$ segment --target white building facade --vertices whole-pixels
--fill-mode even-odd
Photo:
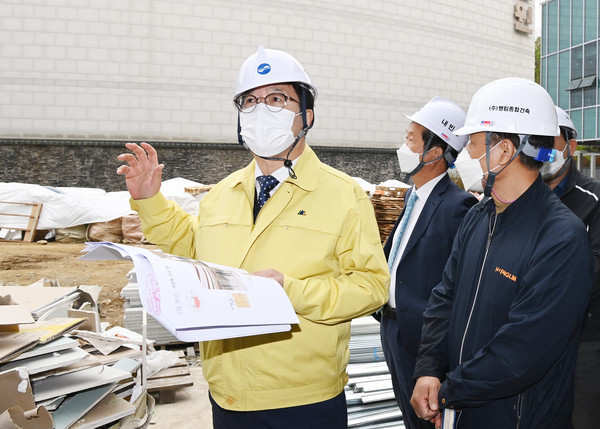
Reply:
[[[238,69],[245,58],[256,51],[258,45],[288,51],[301,62],[320,92],[315,106],[316,122],[308,141],[315,146],[375,148],[397,148],[402,142],[408,121],[402,114],[410,114],[435,96],[447,97],[467,109],[471,96],[482,85],[499,77],[514,76],[534,79],[533,2],[512,0],[475,3],[455,0],[417,2],[406,0],[331,0],[327,1],[245,0],[1,0],[0,5],[0,139],[157,140],[236,144],[236,112],[231,99]]]

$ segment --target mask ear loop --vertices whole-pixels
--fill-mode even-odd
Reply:
[[[303,122],[303,127],[296,138],[294,140],[287,153],[285,158],[271,157],[266,157],[258,155],[261,158],[267,160],[283,161],[285,166],[288,170],[289,177],[293,179],[298,179],[292,166],[292,162],[289,158],[290,153],[291,153],[301,138],[306,135],[309,129],[313,126],[314,122],[314,118],[310,126],[307,125],[306,112],[306,90],[304,86],[301,86],[302,90],[301,89],[300,100],[301,114]],[[238,115],[238,136],[239,140],[243,142],[243,140],[241,137],[241,131],[239,123],[239,112]]]
[[[547,180],[551,180],[558,177],[559,177],[567,170],[573,161],[572,159],[572,155],[570,152],[570,136],[568,130],[565,128],[561,127],[561,132],[566,142],[567,158],[559,170],[552,177]],[[562,151],[561,154],[562,157]]]
[[[485,202],[491,198],[492,188],[493,188],[496,176],[502,172],[519,154],[529,139],[531,135],[524,135],[515,153],[508,162],[499,171],[495,172],[490,172],[489,157],[490,159],[491,132],[486,132],[486,165],[488,174],[488,178],[484,180],[486,180],[486,185],[484,189],[484,197],[488,197]]]
[[[434,133],[430,133],[429,137],[425,143],[423,153],[421,159],[418,164],[413,171],[409,173],[401,172],[399,178],[401,182],[408,183],[409,179],[414,175],[420,171],[426,164],[423,160],[424,155],[430,150],[430,146],[432,141],[435,136]],[[433,160],[428,162],[429,163],[434,162],[440,159],[443,155]]]

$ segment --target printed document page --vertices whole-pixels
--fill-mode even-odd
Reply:
[[[292,330],[290,324],[300,323],[283,288],[276,280],[250,275],[243,270],[176,256],[143,248],[107,242],[86,243],[83,260],[131,259],[134,263],[140,296],[144,309],[181,341],[190,342],[238,337]]]

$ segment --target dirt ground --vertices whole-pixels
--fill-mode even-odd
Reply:
[[[85,243],[59,243],[51,242],[46,244],[17,242],[6,242],[0,241],[0,295],[2,285],[14,285],[27,286],[43,278],[56,282],[62,287],[69,287],[83,285],[96,285],[102,287],[99,302],[100,317],[102,322],[107,322],[112,326],[122,326],[123,320],[123,300],[120,296],[120,291],[128,282],[126,275],[133,267],[133,263],[128,261],[84,261],[79,259],[85,246]]]

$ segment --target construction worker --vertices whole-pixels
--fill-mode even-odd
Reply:
[[[554,138],[554,147],[556,151],[553,161],[544,163],[541,169],[543,179],[561,200],[586,226],[594,255],[594,274],[591,298],[585,317],[578,349],[578,354],[575,369],[575,398],[573,418],[573,429],[594,428],[600,420],[600,409],[597,405],[600,401],[600,205],[600,181],[583,174],[576,168],[573,156],[577,148],[577,131],[569,115],[561,107],[556,106],[560,135]]]
[[[198,216],[190,216],[159,193],[162,165],[158,163],[156,151],[148,144],[126,144],[133,153],[120,155],[119,159],[129,164],[119,167],[118,174],[124,174],[132,199],[131,206],[140,214],[145,237],[169,253],[240,268],[255,274],[277,280],[285,290],[301,322],[289,332],[202,342],[201,347],[203,373],[208,382],[215,429],[234,428],[347,428],[347,415],[344,388],[348,378],[346,368],[349,358],[350,320],[371,313],[387,301],[389,275],[372,206],[367,195],[351,177],[321,163],[304,139],[314,120],[313,102],[318,92],[299,62],[286,52],[261,48],[241,65],[233,100],[238,111],[239,141],[252,152],[254,160],[246,167],[233,173],[216,185],[200,202]]]
[[[457,136],[453,132],[464,125],[465,112],[453,102],[436,96],[414,114],[406,117],[411,121],[406,132],[406,141],[397,151],[401,171],[412,178],[414,185],[405,196],[405,207],[397,221],[384,247],[391,275],[389,300],[380,312],[382,346],[391,375],[395,395],[402,412],[403,422],[406,428],[433,428],[432,424],[417,417],[409,402],[415,385],[413,375],[422,331],[422,315],[432,290],[441,280],[442,272],[449,255],[458,226],[471,206],[477,203],[477,199],[454,184],[447,173],[448,165],[453,166],[455,158],[469,139],[465,136]]]
[[[570,428],[573,405],[573,373],[580,330],[592,283],[592,259],[588,236],[582,222],[567,209],[544,183],[538,171],[552,151],[553,139],[559,132],[553,101],[541,86],[527,79],[503,78],[485,85],[473,96],[464,126],[455,133],[470,136],[470,141],[455,163],[466,187],[484,192],[484,198],[465,217],[458,231],[441,283],[434,288],[424,314],[423,334],[415,371],[416,383],[411,402],[418,416],[435,422],[436,426],[457,424],[460,429],[488,427],[499,428]]]

